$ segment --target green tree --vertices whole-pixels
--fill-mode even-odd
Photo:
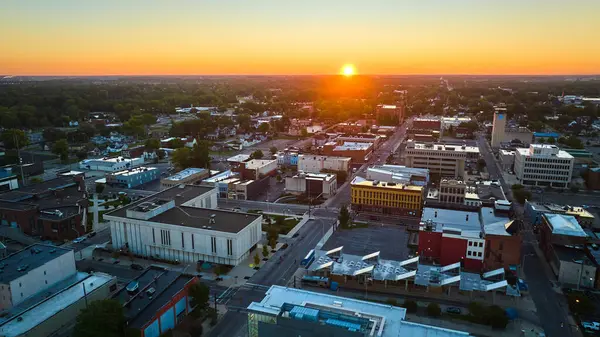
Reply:
[[[340,209],[339,215],[338,218],[340,225],[342,228],[346,228],[349,226],[350,216],[349,212],[346,205],[343,205]]]
[[[488,307],[485,314],[486,320],[492,328],[497,329],[504,329],[508,323],[508,318],[506,314],[505,310],[496,305],[491,305],[493,306]]]
[[[193,147],[190,153],[190,165],[194,167],[206,168],[210,168],[210,152],[209,145],[207,141],[200,141]]]
[[[246,114],[239,114],[238,116],[237,114],[236,120],[239,126],[239,128],[245,132],[248,132],[251,128],[251,119],[250,115]]]
[[[278,228],[271,227],[267,229],[267,237],[268,245],[273,249],[275,249],[277,242],[279,233],[277,229]]]
[[[542,144],[546,143],[546,139],[542,137],[538,139],[538,141],[541,145]]]
[[[277,147],[274,146],[273,145],[270,149],[271,154],[273,155],[277,153]]]
[[[427,314],[432,317],[439,317],[441,314],[441,310],[440,306],[436,303],[431,302],[427,307]]]
[[[261,123],[258,128],[258,131],[264,133],[268,132],[270,129],[270,124],[268,123]]]
[[[30,178],[30,182],[33,184],[37,184],[43,182],[43,179],[40,177],[36,177],[38,176]]]
[[[191,166],[191,150],[188,148],[183,147],[185,148],[179,148],[174,151],[172,155],[171,160],[177,169],[180,170],[187,168]]]
[[[104,191],[105,187],[105,185],[103,184],[96,184],[95,189],[96,193],[100,194]]]
[[[477,160],[477,165],[478,171],[482,171],[486,166],[486,163],[484,159],[482,158],[481,158]]]
[[[555,144],[556,142],[555,138],[553,137],[548,137],[547,141],[549,145],[550,144]]]
[[[0,138],[3,142],[6,149],[16,149],[18,143],[18,148],[21,149],[29,144],[29,139],[23,130],[15,129],[9,129],[4,131],[3,131]]]
[[[61,161],[65,161],[68,159],[69,145],[66,139],[61,139],[57,141],[56,141],[53,146],[52,148],[52,152],[60,156]]]
[[[301,132],[301,136],[305,138],[306,137],[308,136],[308,132],[306,128],[302,128]]]
[[[259,150],[254,151],[250,156],[251,159],[262,159],[264,156],[263,152],[259,149]]]
[[[264,245],[262,247],[262,253],[263,257],[267,258],[269,254],[268,246]]]
[[[209,299],[209,289],[204,283],[198,282],[190,286],[189,291],[189,295],[192,301],[192,306],[196,306],[196,309],[202,311],[209,307],[208,303]]]
[[[159,149],[161,144],[160,145],[160,140],[156,138],[149,138],[151,139],[147,139],[145,143],[145,149],[148,151],[155,151]]]
[[[170,141],[170,147],[173,149],[177,149],[182,148],[185,146],[185,142],[179,138],[176,138]]]
[[[411,300],[405,300],[402,306],[403,307],[407,310],[407,313],[416,313],[418,308],[417,304],[415,301]]]
[[[282,176],[278,174],[276,177],[277,182],[281,182],[283,178],[282,177]]]
[[[254,256],[254,261],[253,261],[255,266],[259,266],[260,262],[260,258],[257,252]]]
[[[125,317],[122,305],[118,301],[111,299],[93,301],[86,308],[81,311],[77,317],[76,323],[73,334],[74,337],[119,337],[126,336],[128,331],[127,326],[127,321]]]

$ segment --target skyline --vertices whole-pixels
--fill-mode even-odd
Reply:
[[[208,2],[182,1],[167,2],[133,0],[126,3],[110,0],[99,3],[81,3],[71,0],[51,1],[9,1],[0,14],[0,38],[4,51],[0,56],[0,75],[85,76],[132,75],[318,75],[337,74],[344,65],[353,64],[358,75],[600,75],[600,46],[593,43],[594,32],[600,31],[600,21],[593,18],[600,8],[600,3],[589,0],[564,1],[510,0],[495,4],[471,0],[411,2],[407,1],[380,1],[376,4],[364,1],[331,1],[325,4],[312,0],[296,3],[282,3],[272,0],[250,2],[232,1]]]

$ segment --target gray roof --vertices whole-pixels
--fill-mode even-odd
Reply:
[[[552,234],[572,236],[581,237],[586,237],[588,236],[582,228],[575,217],[571,215],[555,214],[549,214],[547,213],[543,215],[545,217],[552,228]]]
[[[39,244],[35,244],[8,256],[0,261],[0,266],[2,266],[0,274],[0,284],[6,284],[26,274],[30,271],[39,267],[50,261],[71,251],[70,249],[66,249],[54,246]],[[18,271],[17,268],[26,266],[25,271]]]
[[[215,188],[214,186],[202,185],[184,185],[184,187],[176,186],[169,188],[157,193],[144,198],[113,211],[106,214],[107,215],[121,217],[126,217],[126,211],[135,207],[142,203],[152,199],[174,200],[176,205],[178,206],[192,199],[209,192]]]
[[[194,278],[193,276],[174,271],[170,271],[162,268],[150,267],[143,272],[135,281],[139,282],[139,287],[135,296],[131,296],[127,291],[125,286],[113,297],[124,306],[125,312],[129,327],[137,328],[141,328],[156,315],[159,309],[168,303],[176,293],[183,290],[184,286]],[[150,288],[155,288],[155,293],[151,299],[145,292]]]
[[[53,179],[40,183],[27,186],[14,190],[4,193],[0,194],[0,199],[10,201],[19,201],[30,198],[34,195],[43,193],[55,190],[64,189],[64,188],[77,185],[77,184],[72,177],[61,177]]]
[[[261,215],[221,210],[200,208],[185,206],[180,206],[168,210],[156,216],[149,219],[149,221],[188,227],[199,228],[224,232],[236,233],[242,230],[252,222],[261,216]],[[211,216],[214,215],[214,223],[210,223]]]

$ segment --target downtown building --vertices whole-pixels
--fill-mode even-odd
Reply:
[[[356,212],[364,212],[385,214],[392,215],[407,215],[417,217],[421,215],[424,187],[391,182],[383,182],[372,180],[367,180],[357,176],[351,183],[351,203],[352,209]]]
[[[574,157],[566,152],[561,150],[556,145],[531,144],[529,148],[520,148],[516,149],[515,154],[514,171],[517,179],[522,185],[533,186],[549,186],[555,188],[567,188],[571,182],[574,164]]]
[[[237,265],[249,256],[250,252],[262,238],[262,216],[260,215],[221,210],[217,209],[218,191],[217,186],[193,185],[180,185],[162,191],[104,215],[104,219],[110,221],[110,229],[114,248],[129,252],[139,256],[184,263],[194,263],[201,261],[227,265]]]
[[[459,178],[463,178],[465,170],[468,168],[468,164],[476,162],[479,157],[479,149],[475,146],[422,143],[410,141],[406,144],[405,157],[405,162],[406,166],[414,168],[428,169],[430,174],[438,177]]]

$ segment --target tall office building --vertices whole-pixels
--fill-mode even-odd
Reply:
[[[499,148],[502,141],[504,141],[505,134],[506,120],[506,108],[500,107],[496,107],[494,115],[491,140],[491,146],[494,148]]]

